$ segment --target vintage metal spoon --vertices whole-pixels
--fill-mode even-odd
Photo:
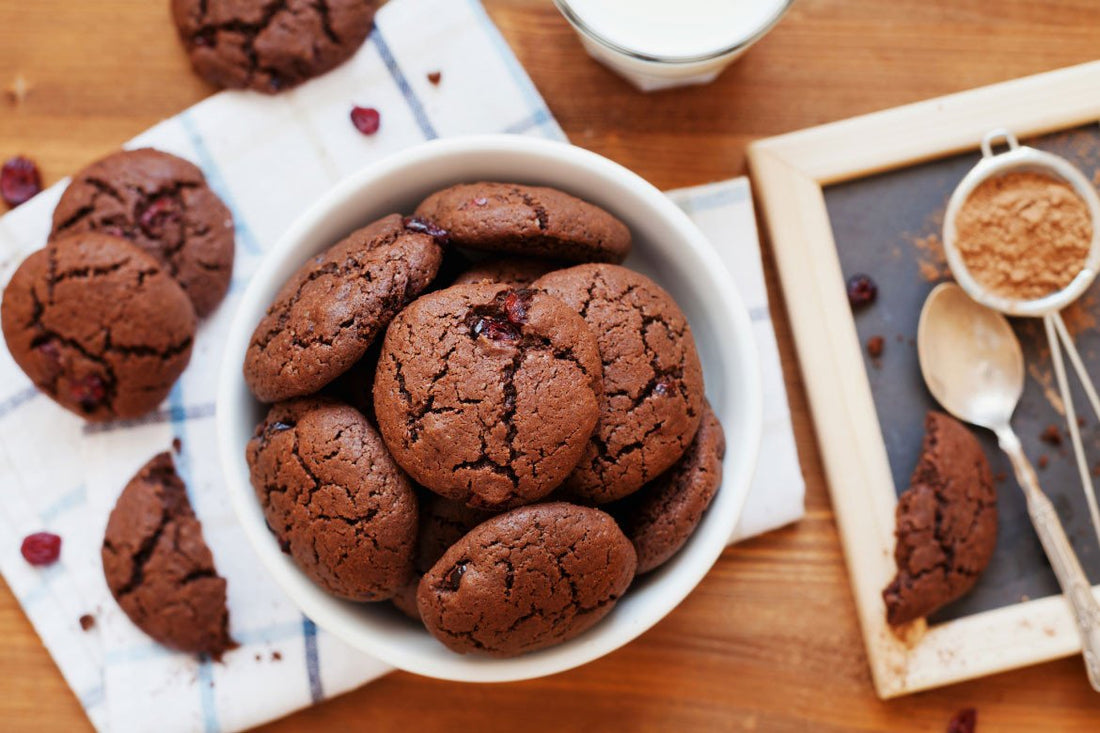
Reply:
[[[1023,392],[1025,373],[1021,347],[1007,320],[999,313],[975,302],[958,285],[946,283],[938,286],[930,293],[923,307],[918,328],[918,351],[921,370],[929,390],[945,409],[958,418],[994,432],[1001,447],[1011,460],[1017,480],[1025,494],[1031,520],[1074,616],[1080,633],[1086,669],[1092,687],[1100,692],[1100,607],[1051,502],[1041,490],[1035,472],[1010,424],[1011,417]]]

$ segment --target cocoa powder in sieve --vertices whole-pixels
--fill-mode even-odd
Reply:
[[[1092,236],[1092,227],[1088,206],[1069,184],[1049,176],[1031,172],[1007,173],[987,180],[974,190],[961,208],[956,218],[956,246],[970,274],[980,285],[1001,296],[1029,300],[1046,296],[1065,288],[1082,269],[1089,252]]]

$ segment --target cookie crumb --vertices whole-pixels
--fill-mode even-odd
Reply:
[[[1061,445],[1062,441],[1061,433],[1057,425],[1053,424],[1049,424],[1040,435],[1040,440],[1050,445],[1055,446]]]
[[[1001,471],[994,474],[994,481],[997,483],[1003,483],[1007,478],[1007,472]]]
[[[1041,454],[1038,458],[1038,469],[1045,469],[1049,464],[1049,458],[1047,454]]]
[[[90,614],[84,614],[80,616],[79,621],[80,626],[83,631],[88,631],[95,626],[95,617]]]
[[[947,729],[947,733],[973,733],[976,729],[977,712],[975,708],[965,708],[958,711],[949,722]]]
[[[181,453],[182,447],[182,442],[179,437],[175,437],[172,441],[172,447],[173,451],[177,454]]]
[[[11,84],[4,90],[6,95],[13,106],[19,106],[25,102],[32,88],[25,78],[22,74],[17,74]]]
[[[271,657],[272,661],[276,661],[277,662],[282,660],[282,653],[276,650],[272,652]]]
[[[260,653],[255,653],[254,655],[254,659],[256,662],[260,662],[262,658]]]
[[[884,351],[885,342],[883,337],[880,335],[876,335],[869,338],[866,346],[869,356],[873,359],[877,359],[881,357]]]
[[[437,86],[440,84],[442,77],[442,72],[438,70],[427,73],[427,79],[433,86]]]

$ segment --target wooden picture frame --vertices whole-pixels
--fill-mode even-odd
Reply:
[[[896,492],[832,233],[823,187],[977,148],[985,132],[1004,126],[1024,138],[1100,120],[1100,62],[1093,62],[758,141],[750,145],[747,159],[775,256],[800,360],[877,695],[888,698],[1080,653],[1081,647],[1069,609],[1061,595],[1028,601],[931,626],[919,621],[902,640],[887,626],[881,592],[895,573],[893,558]]]

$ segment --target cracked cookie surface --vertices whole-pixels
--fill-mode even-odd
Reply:
[[[895,559],[899,573],[883,592],[889,624],[897,626],[925,616],[965,594],[974,584],[991,559],[996,543],[997,521],[996,493],[987,459],[978,441],[966,427],[946,414],[930,411],[926,417],[924,444],[908,489],[900,496],[896,511],[896,536]]]
[[[323,399],[305,398],[276,404],[257,428],[246,449],[251,482],[263,508],[267,523],[285,551],[312,580],[333,595],[356,601],[379,601],[389,599],[410,576],[417,531],[417,499],[407,478],[387,452],[384,443],[362,414],[349,406]]]
[[[518,655],[567,641],[591,627],[608,614],[634,578],[636,561],[634,548],[611,517],[600,510],[559,502],[519,508],[483,522],[448,549],[421,581],[417,598],[419,611],[428,630],[452,651],[504,657]]]
[[[625,224],[601,208],[555,189],[504,183],[481,182],[457,185],[431,195],[417,208],[416,215],[432,221],[447,230],[456,245],[473,249],[565,260],[571,262],[622,262],[631,249],[631,235]]]
[[[92,422],[138,417],[156,408],[166,397],[189,361],[197,322],[193,308],[185,293],[153,257],[123,239],[94,232],[57,239],[28,257],[16,271],[4,292],[0,315],[4,336],[13,358],[38,388],[69,410]]]
[[[488,258],[472,265],[456,278],[452,284],[498,283],[521,287],[529,286],[539,278],[557,269],[561,269],[564,265],[558,261],[523,257]]]
[[[131,479],[120,495],[109,517],[101,553],[106,582],[113,596],[130,619],[147,634],[160,643],[179,650],[220,659],[223,653],[237,646],[229,636],[225,580],[217,574],[212,555],[202,536],[202,528],[187,498],[186,487],[176,472],[171,455],[167,451],[154,457]]]
[[[172,0],[173,18],[195,71],[210,83],[226,88],[251,88],[261,92],[274,93],[294,86],[334,68],[355,54],[370,32],[378,0]]]
[[[244,377],[254,396],[267,403],[315,393],[352,367],[363,357],[375,337],[384,330],[391,318],[430,284],[442,260],[442,248],[431,235],[405,229],[401,216],[393,214],[355,232],[327,250],[309,259],[284,285],[254,331],[244,363]]]
[[[393,319],[385,338],[374,384],[375,413],[385,441],[397,461],[416,482],[441,495],[481,509],[498,510],[536,501],[557,487],[575,467],[596,424],[601,383],[599,357],[595,338],[582,319],[562,302],[542,292],[511,289],[501,284],[459,285],[421,297]]]
[[[412,619],[420,620],[416,597],[420,580],[449,548],[475,527],[495,515],[491,512],[475,509],[437,495],[427,490],[421,490],[419,506],[419,525],[412,576],[392,599],[395,606]]]
[[[691,330],[678,306],[662,288],[645,276],[617,265],[589,264],[552,272],[532,285],[556,297],[580,314],[597,337],[603,367],[604,389],[598,425],[575,472],[566,480],[565,491],[579,498],[600,504],[623,498],[669,469],[683,454],[691,442],[701,420],[704,389],[702,371]]]
[[[75,233],[96,231],[125,238],[155,257],[186,292],[200,318],[212,312],[228,291],[234,258],[234,226],[231,214],[220,199],[208,186],[201,170],[186,160],[150,148],[115,153],[95,162],[76,174],[62,195],[54,212],[51,239]]]
[[[703,415],[698,431],[687,451],[674,466],[625,500],[622,507],[608,508],[612,514],[619,517],[625,534],[631,539],[638,557],[637,574],[649,572],[666,562],[681,548],[694,532],[718,490],[722,475],[722,463],[726,447],[723,429],[708,403],[704,402]]]

